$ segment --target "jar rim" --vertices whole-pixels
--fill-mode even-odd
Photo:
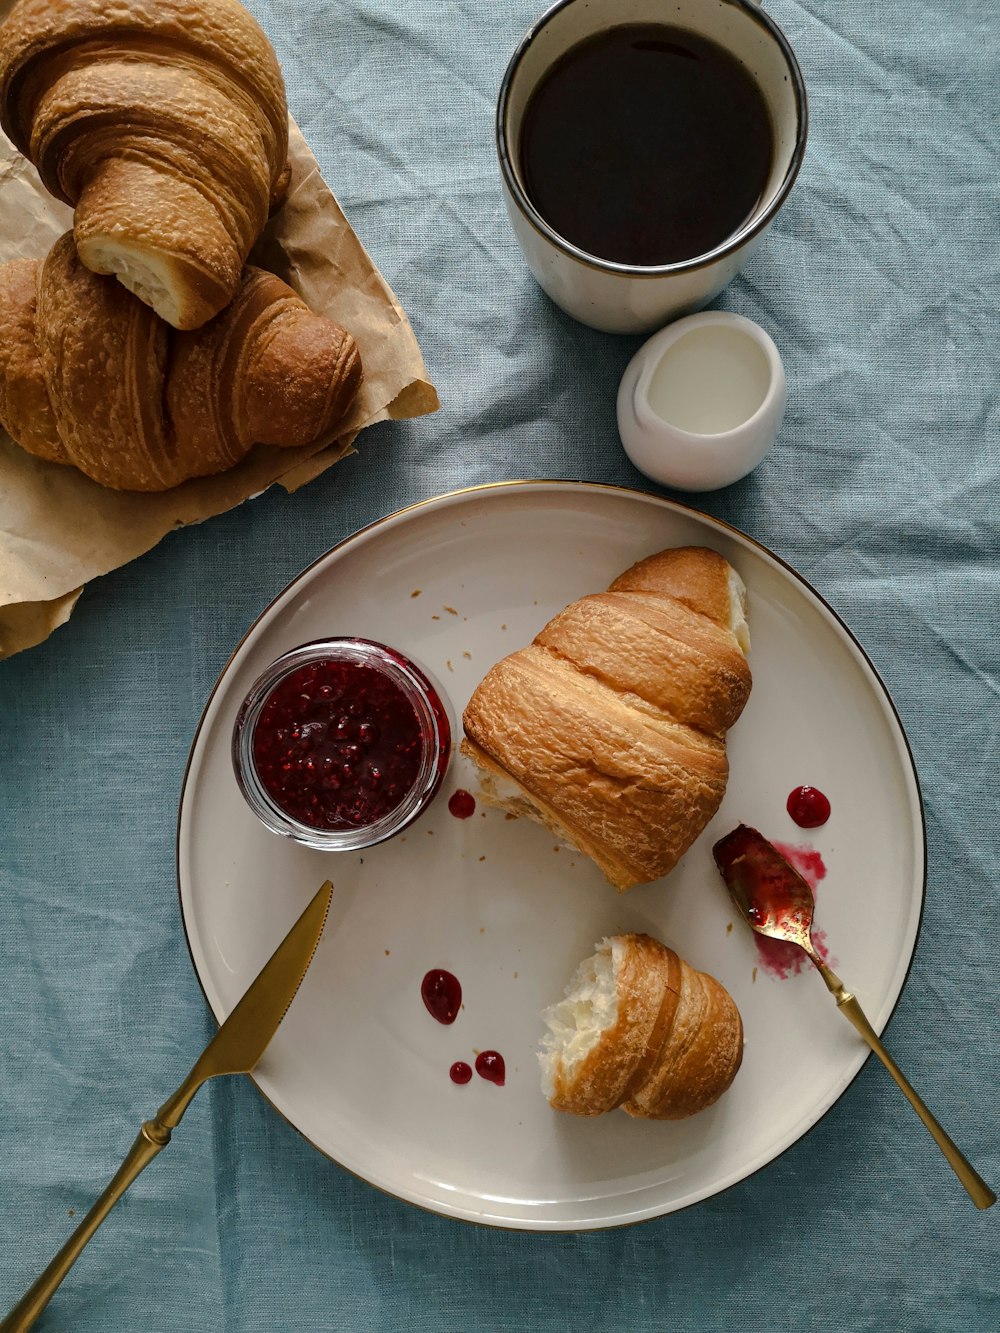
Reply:
[[[280,654],[253,682],[237,714],[232,733],[232,758],[235,776],[244,798],[264,825],[273,832],[313,849],[331,851],[356,851],[381,843],[408,826],[422,813],[441,785],[451,744],[451,729],[440,693],[422,669],[400,650],[378,641],[346,635],[309,641]],[[283,680],[302,666],[325,661],[343,661],[376,670],[393,682],[414,709],[423,744],[420,767],[410,789],[393,809],[373,822],[359,826],[329,829],[307,825],[284,810],[264,787],[256,768],[253,753],[254,733],[263,708]]]

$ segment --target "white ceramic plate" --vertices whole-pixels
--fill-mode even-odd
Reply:
[[[866,1059],[865,1049],[811,970],[782,981],[757,968],[756,938],[737,919],[710,856],[713,841],[743,820],[773,839],[819,850],[829,872],[818,893],[817,924],[827,934],[833,961],[881,1031],[900,993],[915,945],[923,899],[925,852],[920,798],[907,742],[887,693],[849,631],[802,579],[751,539],[695,511],[644,493],[582,483],[525,481],[454,493],[411,507],[356,534],[306,570],[262,614],[227,665],[201,719],[179,808],[178,867],[182,913],[196,971],[216,1018],[225,1017],[319,883],[330,876],[336,888],[328,926],[309,975],[254,1076],[265,1097],[317,1148],[374,1185],[444,1215],[525,1229],[587,1229],[633,1222],[693,1204],[748,1176],[802,1136],[838,1098]],[[731,784],[717,817],[668,879],[617,896],[587,860],[562,847],[541,827],[490,810],[463,821],[448,814],[448,795],[475,782],[466,761],[456,754],[440,796],[408,833],[359,855],[310,852],[265,831],[244,803],[231,770],[230,735],[237,708],[256,675],[285,649],[316,637],[352,634],[389,642],[420,661],[443,687],[456,720],[488,665],[528,641],[552,614],[579,595],[602,588],[640,556],[683,543],[711,545],[732,561],[748,585],[754,686],[746,711],[730,735]],[[541,1096],[536,1058],[541,1009],[560,997],[571,972],[602,936],[645,929],[724,982],[742,1011],[746,1033],[745,1062],[731,1090],[710,1110],[682,1123],[642,1122],[617,1112],[589,1120],[554,1113]],[[450,1028],[431,1020],[420,999],[420,981],[431,967],[453,971],[464,987],[464,1008]],[[787,793],[801,782],[816,785],[832,800],[832,818],[810,834],[795,828],[784,809]],[[507,1084],[450,1082],[449,1065],[490,1047],[506,1057]]]

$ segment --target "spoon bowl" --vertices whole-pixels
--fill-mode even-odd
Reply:
[[[817,966],[822,962],[812,942],[811,933],[814,910],[814,897],[809,885],[780,852],[757,832],[744,824],[716,844],[713,853],[733,900],[750,927],[758,934],[797,945],[803,949]]]

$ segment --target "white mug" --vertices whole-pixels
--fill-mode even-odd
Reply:
[[[513,228],[533,276],[556,304],[583,323],[606,332],[644,333],[707,305],[743,267],[789,193],[803,159],[807,130],[807,106],[804,80],[791,47],[776,23],[751,0],[572,0],[559,0],[526,34],[511,59],[501,84],[497,110],[496,135],[505,200]],[[520,162],[520,132],[526,106],[534,89],[561,56],[584,39],[620,24],[659,22],[686,29],[712,40],[740,60],[756,82],[768,109],[775,139],[771,171],[758,205],[739,229],[711,251],[678,262],[648,267],[609,261],[586,253],[557,233],[534,206],[525,188]]]

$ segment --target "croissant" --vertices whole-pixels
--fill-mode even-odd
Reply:
[[[721,803],[728,777],[725,734],[742,712],[752,681],[743,650],[749,647],[743,582],[721,555],[702,547],[667,550],[639,562],[614,581],[606,592],[582,597],[552,619],[530,644],[495,665],[474,692],[465,712],[463,752],[479,765],[483,801],[536,819],[596,862],[612,885],[622,890],[667,874],[709,822]]]
[[[284,84],[276,56],[259,24],[234,0],[18,0],[0,29],[0,124],[15,146],[34,163],[47,190],[75,208],[74,231],[82,262],[94,272],[112,274],[174,327],[195,329],[219,312],[235,296],[245,259],[287,186],[288,123]]]
[[[646,934],[625,934],[604,939],[571,979],[563,999],[543,1014],[546,1028],[539,1053],[543,1090],[552,1108],[578,1115],[597,1115],[619,1107],[635,1117],[675,1120],[692,1115],[714,1103],[731,1084],[742,1062],[743,1032],[739,1011],[726,989],[714,978],[691,967],[670,948]]]
[[[332,434],[359,389],[363,371],[354,338],[333,321],[313,314],[292,289],[274,275],[248,266],[234,300],[221,314],[197,331],[175,331],[112,279],[93,274],[81,264],[69,232],[55,244],[45,261],[15,260],[0,267],[0,424],[26,451],[55,462],[73,465],[102,485],[121,490],[162,491],[191,478],[226,471],[258,443],[293,446],[309,444]]]

